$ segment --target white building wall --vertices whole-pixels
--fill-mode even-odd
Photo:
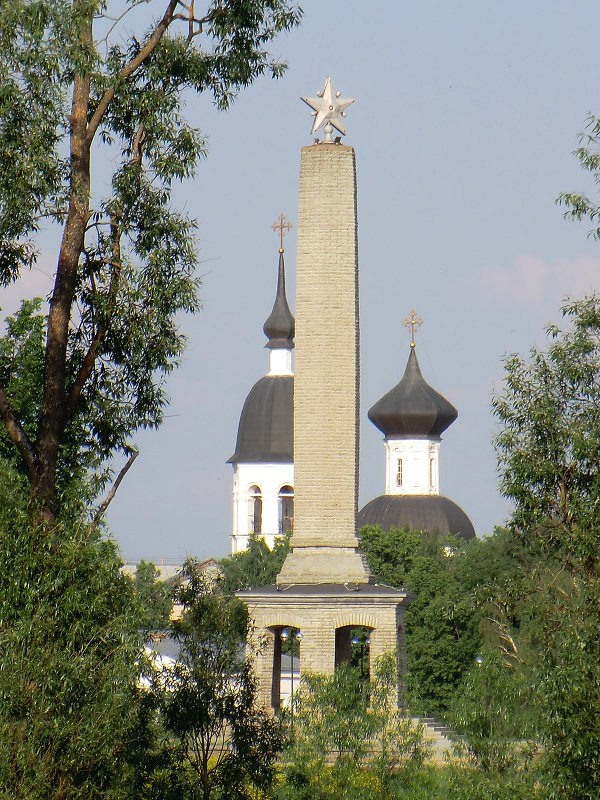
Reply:
[[[262,519],[261,534],[270,548],[274,546],[275,538],[279,533],[279,492],[283,486],[294,486],[294,463],[251,463],[234,465],[233,498],[233,510],[232,555],[248,548],[248,542],[251,531],[250,518],[250,489],[254,486],[260,487],[262,499]]]
[[[269,375],[273,376],[288,375],[293,375],[292,364],[292,350],[285,348],[278,349],[270,349],[269,354]]]
[[[439,452],[440,442],[428,439],[385,438],[386,460],[386,495],[439,495]],[[401,464],[401,484],[399,480],[399,460]]]

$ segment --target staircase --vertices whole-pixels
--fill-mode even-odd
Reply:
[[[449,757],[453,757],[453,744],[460,736],[447,726],[439,722],[432,717],[415,717],[414,722],[423,726],[423,738],[430,751],[430,757],[433,762],[437,764],[441,764]]]

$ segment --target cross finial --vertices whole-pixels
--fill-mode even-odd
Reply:
[[[283,213],[280,213],[278,219],[273,223],[272,228],[274,232],[279,233],[280,237],[280,247],[279,252],[282,253],[284,252],[283,241],[285,233],[289,232],[293,226],[291,222],[286,219]]]
[[[415,347],[415,327],[421,327],[423,323],[422,319],[417,317],[415,312],[413,308],[410,313],[410,318],[405,319],[403,323],[405,327],[411,327],[411,341],[410,345],[412,349]]]

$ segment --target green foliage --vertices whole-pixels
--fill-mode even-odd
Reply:
[[[445,790],[441,796],[446,800],[516,800],[533,800],[540,797],[539,786],[536,782],[534,773],[519,767],[502,773],[493,773],[487,772],[478,767],[477,763],[465,758],[462,763],[452,763],[445,772]]]
[[[528,687],[524,685],[523,674],[513,656],[512,660],[503,657],[499,649],[486,646],[465,678],[461,693],[455,696],[449,717],[454,727],[467,737],[468,744],[464,743],[463,753],[468,753],[481,770],[487,773],[502,774],[512,767],[520,765],[526,751],[524,743],[531,733],[531,715],[527,710]]]
[[[600,784],[600,722],[597,711],[600,700],[600,644],[598,633],[600,618],[598,603],[600,584],[597,580],[583,581],[555,570],[542,576],[524,611],[535,621],[535,645],[538,655],[531,667],[531,704],[535,710],[538,734],[543,748],[539,766],[544,784],[543,798],[567,800],[596,798]]]
[[[513,526],[519,535],[533,537],[549,555],[559,553],[571,570],[595,573],[600,546],[600,479],[597,467],[600,456],[600,370],[600,297],[593,295],[582,300],[566,302],[561,310],[568,326],[565,331],[553,325],[548,327],[549,346],[546,352],[532,349],[528,362],[515,354],[505,360],[506,378],[504,393],[494,398],[493,407],[501,428],[496,440],[501,476],[501,491],[516,504]]]
[[[407,654],[408,658],[407,699],[412,713],[424,715],[443,715],[464,673],[472,664],[480,643],[479,628],[481,613],[477,607],[475,591],[479,578],[478,570],[481,542],[477,541],[468,544],[452,539],[444,540],[416,531],[393,529],[386,533],[376,526],[364,528],[360,531],[361,548],[379,581],[397,586],[406,586],[414,597],[406,612]]]
[[[42,299],[24,300],[18,312],[6,318],[6,334],[0,338],[0,382],[6,389],[8,397],[15,412],[23,422],[25,431],[32,440],[36,437],[37,417],[41,400],[41,390],[43,383],[44,351],[43,345],[46,328],[46,320],[40,312]],[[22,462],[9,437],[6,429],[3,425],[0,434],[0,454],[2,458],[12,461],[16,466],[22,468]]]
[[[271,57],[265,48],[278,33],[299,24],[300,10],[277,0],[210,2],[185,27],[174,18],[174,11],[185,13],[184,4],[174,3],[167,22],[168,31],[132,71],[128,66],[141,55],[157,28],[156,20],[144,31],[119,41],[120,28],[112,30],[112,38],[102,39],[116,13],[109,3],[92,0],[73,4],[64,0],[21,1],[3,5],[0,14],[0,86],[0,151],[2,155],[3,191],[0,201],[0,231],[3,261],[2,279],[6,283],[21,267],[36,259],[30,235],[37,230],[40,218],[49,216],[62,222],[67,212],[71,174],[63,143],[69,131],[70,96],[68,91],[77,73],[90,77],[89,115],[94,115],[109,90],[113,95],[99,123],[104,145],[114,144],[124,157],[115,174],[121,177],[138,166],[130,163],[136,138],[143,125],[144,155],[150,175],[160,183],[155,195],[147,182],[143,184],[166,213],[166,228],[170,225],[166,199],[160,198],[171,180],[191,176],[203,149],[203,138],[181,119],[183,90],[209,91],[220,108],[226,108],[239,91],[267,72],[277,78],[287,66]],[[145,223],[140,212],[147,196],[138,204],[127,191],[107,199],[108,204],[123,201],[122,210],[128,222],[125,226],[135,248],[165,251],[169,243],[157,241],[156,218]],[[96,40],[85,35],[92,18],[98,29]],[[129,0],[127,8],[140,4]]]
[[[188,562],[184,569],[184,578],[176,598],[183,606],[183,616],[172,624],[172,634],[181,651],[175,665],[157,673],[154,679],[154,692],[160,707],[163,724],[170,737],[165,743],[169,757],[168,784],[177,788],[177,798],[227,798],[242,800],[255,797],[258,790],[268,789],[275,777],[274,762],[284,742],[279,722],[255,706],[256,687],[249,658],[244,657],[244,644],[250,631],[247,607],[236,598],[222,593],[216,583],[200,573],[195,562]]]
[[[141,560],[137,566],[134,579],[136,597],[140,606],[141,627],[143,631],[165,631],[169,625],[169,620],[173,603],[173,588],[166,582],[159,579],[160,573],[153,563]]]
[[[137,430],[160,425],[166,400],[165,376],[178,365],[185,343],[178,316],[198,309],[194,221],[172,207],[172,183],[193,177],[205,150],[204,136],[185,121],[183,114],[187,92],[208,92],[219,107],[225,109],[239,91],[265,73],[277,78],[286,67],[266,50],[276,35],[298,24],[302,11],[284,0],[209,0],[204,4],[164,0],[157,19],[139,10],[152,4],[135,0],[17,0],[0,6],[0,283],[6,286],[37,261],[36,237],[42,224],[62,228],[48,324],[31,320],[33,308],[22,311],[22,322],[29,320],[36,352],[22,348],[28,333],[14,324],[3,347],[0,382],[0,414],[29,481],[37,513],[51,520],[65,501],[60,479],[77,463],[79,489],[84,470],[100,471],[87,489],[93,496],[109,477],[102,469],[118,453],[130,455]],[[21,357],[36,367],[26,382]],[[112,171],[108,179],[91,168],[96,162]],[[16,369],[5,370],[7,358]]]
[[[425,751],[422,741],[422,731],[397,710],[397,673],[395,656],[387,654],[374,665],[373,680],[370,685],[361,679],[355,670],[347,666],[340,667],[330,676],[304,673],[300,690],[295,699],[293,734],[291,744],[284,758],[283,783],[276,796],[282,800],[323,800],[349,797],[367,800],[394,798],[417,798],[427,785],[432,788],[435,782],[423,763]]]
[[[481,667],[472,670],[453,706],[454,722],[468,736],[468,769],[456,777],[456,797],[533,797],[571,800],[597,797],[600,778],[600,728],[595,711],[600,701],[600,648],[597,634],[600,624],[600,591],[598,505],[600,485],[597,473],[600,433],[598,410],[600,379],[600,299],[594,295],[577,302],[567,301],[563,308],[566,330],[550,325],[548,350],[533,349],[528,360],[515,355],[506,358],[506,382],[502,394],[494,399],[494,410],[501,426],[496,439],[503,491],[516,505],[511,525],[501,538],[517,558],[510,569],[489,581],[477,594],[485,615],[482,629],[486,642]]]
[[[290,534],[285,534],[276,538],[273,550],[269,549],[263,537],[253,534],[249,538],[247,549],[230,557],[226,557],[219,562],[222,572],[221,589],[227,593],[234,593],[242,589],[258,587],[273,584],[282,566],[289,549]]]
[[[595,115],[589,114],[587,121],[587,129],[584,133],[580,134],[579,145],[574,154],[583,169],[591,174],[597,186],[600,175],[600,121]],[[600,239],[600,228],[598,224],[600,217],[600,207],[594,201],[582,193],[564,192],[559,195],[558,203],[567,207],[565,214],[566,219],[581,221],[585,218],[590,220],[595,227],[589,233],[596,239]]]
[[[0,579],[3,587],[0,597],[0,795],[7,798],[72,800],[137,797],[137,775],[141,757],[149,743],[148,710],[136,687],[143,653],[131,582],[122,576],[114,545],[72,513],[69,521],[58,520],[53,526],[33,526],[28,519],[26,485],[21,476],[5,462],[0,462]]]
[[[42,299],[36,298],[32,300],[24,300],[16,313],[6,318],[6,334],[0,338],[0,385],[5,387],[8,399],[14,411],[22,422],[25,433],[32,441],[36,440],[39,415],[42,399],[44,364],[44,344],[47,327],[47,316],[41,313]],[[107,426],[119,418],[121,411],[117,408],[110,409],[106,406],[102,423],[90,413],[86,424],[81,413],[74,416],[66,427],[61,444],[56,480],[58,494],[62,502],[72,505],[77,504],[84,508],[107,478],[109,474],[93,471],[99,468],[102,460],[95,447],[91,429],[101,424]],[[28,475],[25,465],[9,437],[6,429],[3,425],[0,429],[0,457],[13,464],[23,475]]]

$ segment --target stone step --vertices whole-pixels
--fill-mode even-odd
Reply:
[[[414,719],[415,723],[423,726],[424,730],[424,738],[426,743],[430,749],[430,757],[433,762],[439,764],[444,763],[453,753],[453,742],[455,738],[459,738],[449,727],[441,723],[432,717],[418,717]]]

